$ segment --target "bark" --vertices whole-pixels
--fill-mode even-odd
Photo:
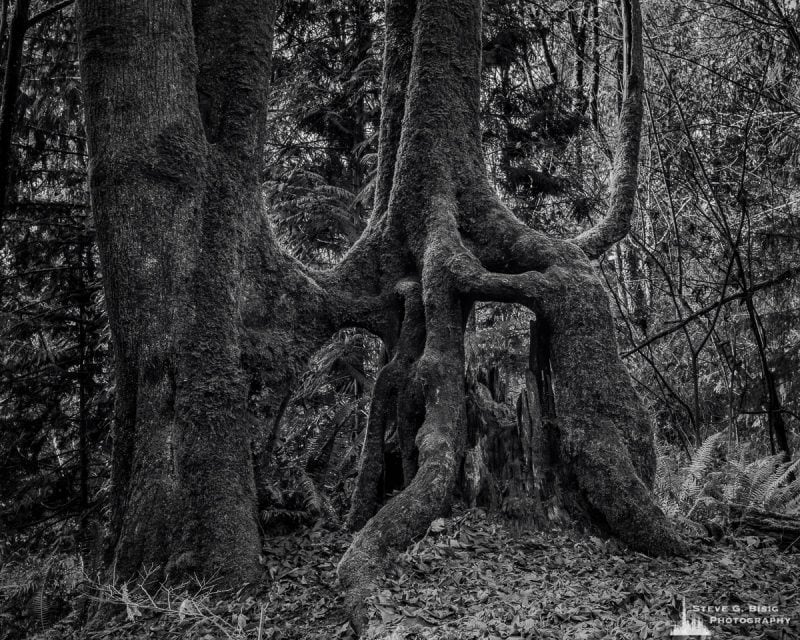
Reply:
[[[412,281],[401,283],[400,289],[404,298],[404,313],[398,343],[394,348],[395,354],[391,361],[384,366],[378,374],[373,392],[368,424],[361,455],[356,488],[352,497],[348,525],[351,529],[358,530],[374,515],[381,497],[380,486],[384,471],[385,440],[387,423],[393,418],[396,425],[403,467],[404,484],[408,485],[416,474],[417,452],[413,444],[419,421],[414,415],[414,409],[418,404],[409,385],[413,385],[412,370],[414,363],[420,355],[424,341],[424,319],[419,298],[420,292],[418,283]]]
[[[612,161],[609,205],[605,216],[598,224],[576,237],[575,241],[590,258],[597,258],[615,243],[625,237],[629,231],[635,203],[638,175],[638,162],[643,114],[642,94],[644,87],[644,65],[642,43],[642,19],[638,0],[624,0],[620,3],[622,16],[622,92],[617,134]]]
[[[189,10],[182,2],[142,3],[138,8],[124,2],[81,2],[78,6],[79,39],[90,157],[90,187],[115,356],[117,395],[112,466],[113,482],[112,526],[118,540],[116,560],[123,575],[134,573],[143,562],[165,563],[170,551],[175,476],[173,472],[175,365],[178,319],[185,306],[177,294],[186,288],[194,256],[188,239],[194,235],[195,216],[200,207],[206,159],[199,119],[192,109],[193,78],[184,72],[184,60],[195,60]]]
[[[470,505],[482,506],[492,511],[502,513],[518,525],[540,527],[548,525],[542,479],[544,468],[542,452],[537,450],[543,426],[536,392],[532,389],[523,393],[516,408],[496,396],[480,377],[467,381],[467,451],[460,485],[462,493]]]
[[[392,412],[396,411],[397,379],[400,374],[397,361],[393,359],[378,374],[373,391],[367,428],[361,454],[355,491],[351,499],[351,507],[348,519],[348,528],[359,530],[376,511],[379,500],[380,482],[384,472],[384,444],[387,423]]]

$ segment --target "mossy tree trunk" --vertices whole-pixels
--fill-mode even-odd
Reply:
[[[628,232],[635,196],[641,119],[642,63],[640,10],[637,1],[624,2],[625,92],[621,111],[607,216],[596,226],[571,241],[550,238],[519,223],[497,197],[486,176],[480,141],[479,101],[481,4],[478,0],[387,1],[387,32],[384,77],[384,110],[380,157],[381,167],[392,167],[390,198],[376,208],[375,219],[385,218],[385,227],[396,230],[408,253],[408,277],[419,277],[425,332],[423,352],[411,368],[419,423],[406,426],[416,430],[417,470],[403,491],[380,509],[360,530],[339,566],[339,574],[350,595],[355,621],[359,623],[360,604],[371,589],[389,549],[402,547],[447,509],[465,446],[464,323],[473,301],[517,302],[532,309],[545,333],[555,393],[553,412],[527,454],[513,441],[489,443],[498,455],[534,456],[540,466],[557,464],[560,483],[572,493],[566,503],[637,549],[652,553],[679,552],[684,548],[650,494],[655,466],[653,430],[619,355],[607,296],[590,263]],[[511,432],[513,422],[486,393],[471,393],[472,410],[495,416],[494,430]],[[354,497],[352,524],[358,526],[365,520],[364,505],[374,508],[375,487],[361,484]],[[522,473],[514,481],[534,487],[542,480]],[[364,469],[376,456],[374,446],[365,448]],[[392,98],[403,94],[403,109]],[[405,419],[398,414],[398,430]],[[397,405],[408,409],[408,400]]]
[[[278,2],[259,0],[80,0],[77,5],[80,58],[90,155],[90,185],[116,369],[116,397],[112,465],[112,541],[115,575],[127,580],[148,566],[161,566],[172,578],[198,572],[235,584],[257,577],[260,546],[251,448],[254,422],[275,417],[293,377],[313,352],[341,326],[363,325],[381,334],[385,321],[374,312],[395,303],[353,289],[352,265],[318,277],[278,251],[264,215],[260,185],[273,25]]]
[[[251,450],[254,422],[273,419],[294,378],[310,355],[341,327],[364,327],[382,339],[393,357],[379,376],[351,524],[362,527],[338,567],[356,618],[390,549],[403,547],[445,511],[452,497],[466,442],[465,321],[475,300],[514,302],[528,306],[548,329],[559,462],[598,521],[636,548],[651,552],[680,551],[681,545],[649,494],[654,462],[651,427],[618,354],[607,297],[589,261],[626,234],[633,206],[641,120],[642,56],[638,1],[625,0],[626,83],[608,214],[600,224],[572,241],[553,239],[524,225],[501,203],[487,178],[482,153],[479,115],[481,0],[388,0],[375,210],[363,234],[336,268],[314,272],[280,252],[261,207],[260,179],[274,0],[78,0],[77,11],[90,160],[90,186],[116,363],[117,395],[113,464],[113,524],[117,575],[126,579],[148,564],[166,566],[169,574],[215,574],[233,584],[256,577],[259,547]],[[388,419],[396,421],[406,487],[375,514],[380,452]]]

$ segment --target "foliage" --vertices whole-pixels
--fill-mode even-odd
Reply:
[[[739,440],[758,439],[775,451],[775,421],[778,417],[789,426],[789,440],[796,431],[797,287],[796,283],[797,215],[797,85],[795,68],[798,52],[791,25],[797,23],[797,3],[748,1],[715,5],[698,2],[665,3],[653,0],[645,3],[648,124],[643,144],[638,216],[631,235],[601,265],[621,318],[623,345],[636,378],[658,413],[665,437],[689,450],[726,425]],[[769,387],[777,390],[771,399]]]
[[[272,206],[271,215],[285,247],[299,257],[313,264],[329,264],[340,256],[360,234],[371,206],[372,182],[377,146],[381,37],[379,5],[371,0],[326,0],[322,2],[291,1],[287,3],[276,30],[272,94],[273,103],[272,138],[266,149],[269,174],[264,190]]]
[[[67,531],[74,526],[73,516],[86,513],[107,476],[103,448],[113,396],[108,374],[108,340],[99,269],[86,191],[85,142],[72,15],[59,11],[29,29],[23,78],[17,102],[17,124],[11,161],[10,200],[0,216],[0,534],[33,543],[30,527],[40,536],[46,527],[68,521]],[[41,3],[32,3],[33,10],[41,9]]]
[[[47,631],[73,607],[78,606],[86,574],[82,556],[62,550],[24,558],[13,558],[5,560],[0,568],[0,640],[7,640],[23,636],[28,632]]]
[[[800,517],[800,481],[798,477],[800,458],[787,463],[781,454],[761,457],[754,455],[750,444],[733,442],[728,431],[722,431],[708,437],[695,452],[689,464],[681,467],[674,462],[675,452],[661,451],[656,492],[665,511],[676,517],[704,523],[711,519],[723,522],[729,507],[733,505],[748,510],[760,510]]]

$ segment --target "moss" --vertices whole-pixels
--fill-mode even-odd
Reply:
[[[202,189],[204,184],[206,159],[207,153],[206,146],[198,140],[195,127],[187,127],[181,122],[169,124],[157,135],[154,145],[154,157],[152,165],[147,168],[147,172],[156,179],[174,182],[183,189],[192,190]]]

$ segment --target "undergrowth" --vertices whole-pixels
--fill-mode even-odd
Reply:
[[[741,509],[757,509],[800,518],[800,457],[787,463],[781,455],[759,456],[750,443],[739,443],[731,438],[726,429],[706,438],[688,463],[682,465],[676,451],[669,451],[664,445],[660,446],[655,492],[663,510],[673,518],[701,521],[711,518],[725,509],[734,505]]]

